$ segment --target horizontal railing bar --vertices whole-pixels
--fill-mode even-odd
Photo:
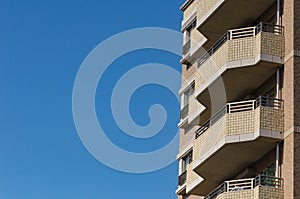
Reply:
[[[231,105],[245,103],[251,103],[255,101],[256,100],[246,100],[248,101],[234,102],[228,103],[228,105]]]
[[[235,109],[230,111],[230,113],[235,112],[240,112],[250,110],[248,111],[253,110],[255,109],[251,108],[238,108],[240,109]]]
[[[253,29],[257,27],[256,26],[252,26],[252,27],[239,28],[237,29],[229,30],[232,32],[233,31],[237,31],[249,29]]]
[[[253,29],[252,31],[247,31],[234,33],[230,34],[233,36],[242,35],[251,35],[249,36],[253,35]]]

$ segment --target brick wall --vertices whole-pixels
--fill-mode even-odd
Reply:
[[[297,120],[299,107],[295,108],[299,105],[296,105],[299,100],[300,95],[295,92],[298,92],[297,87],[299,87],[298,75],[299,67],[295,67],[298,65],[291,54],[299,45],[300,38],[299,33],[300,33],[299,28],[299,10],[299,1],[291,0],[284,0],[283,12],[282,21],[285,28],[285,56],[284,72],[282,92],[282,96],[285,103],[285,127],[286,133],[294,126],[295,122],[298,123]],[[297,146],[298,148],[298,136],[292,132],[286,137],[284,141],[283,152],[282,175],[284,179],[284,199],[290,199],[299,198],[300,196],[296,190],[296,186],[298,186],[300,180],[297,173],[299,173],[300,171],[297,167],[299,163],[297,155],[299,156]]]

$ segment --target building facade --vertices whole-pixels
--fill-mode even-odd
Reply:
[[[180,148],[177,156],[179,167],[177,196],[181,199],[194,199],[198,198],[215,199],[289,199],[300,198],[300,22],[300,1],[296,0],[187,0],[181,7],[183,14],[182,28],[183,36],[182,75],[182,85],[179,93],[181,97],[180,127]]]

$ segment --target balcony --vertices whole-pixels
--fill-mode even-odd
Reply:
[[[212,199],[231,198],[254,199],[262,199],[266,198],[279,199],[283,199],[283,178],[277,178],[272,176],[258,175],[257,177],[253,178],[227,181],[222,184],[206,196],[204,199]]]
[[[214,42],[218,40],[227,30],[232,28],[239,27],[251,24],[259,18],[276,0],[265,0],[261,1],[253,0],[238,0],[240,1],[232,0],[200,0],[199,3],[199,8],[200,12],[198,18],[198,30],[207,37],[207,39]]]
[[[194,193],[193,190],[195,186],[196,185],[197,185],[200,180],[201,182],[201,177],[193,171],[192,164],[189,164],[186,169],[186,171],[181,174],[178,178],[178,188],[176,192],[177,195],[183,195],[187,193],[192,194],[196,194],[198,193]]]
[[[198,72],[203,78],[199,81],[204,83],[195,88],[195,95],[200,103],[204,105],[210,111],[211,104],[209,90],[213,91],[220,80],[224,85],[226,92],[227,101],[233,101],[242,97],[255,90],[275,73],[276,69],[283,64],[284,50],[284,35],[283,37],[284,27],[261,23],[257,26],[231,30],[230,30],[214,45],[209,49],[207,53],[200,57],[198,61]],[[211,113],[207,115],[214,114],[215,113]]]
[[[231,178],[238,174],[243,169],[248,167],[257,161],[274,148],[277,142],[283,140],[284,121],[283,108],[283,101],[276,99],[260,97],[255,100],[244,101],[227,104],[221,109],[209,120],[196,131],[196,138],[193,144],[194,157],[193,170],[204,179],[198,184],[195,191],[201,195],[206,195],[216,187],[223,181]]]
[[[187,175],[187,171],[183,172],[178,178],[178,186],[182,186],[186,183]]]

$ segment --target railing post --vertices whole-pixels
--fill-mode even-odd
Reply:
[[[263,23],[261,21],[259,25],[260,27],[260,32],[263,32]]]
[[[262,106],[262,96],[260,96],[259,99],[259,106]]]
[[[225,192],[226,192],[230,191],[228,189],[228,182],[225,182]]]

